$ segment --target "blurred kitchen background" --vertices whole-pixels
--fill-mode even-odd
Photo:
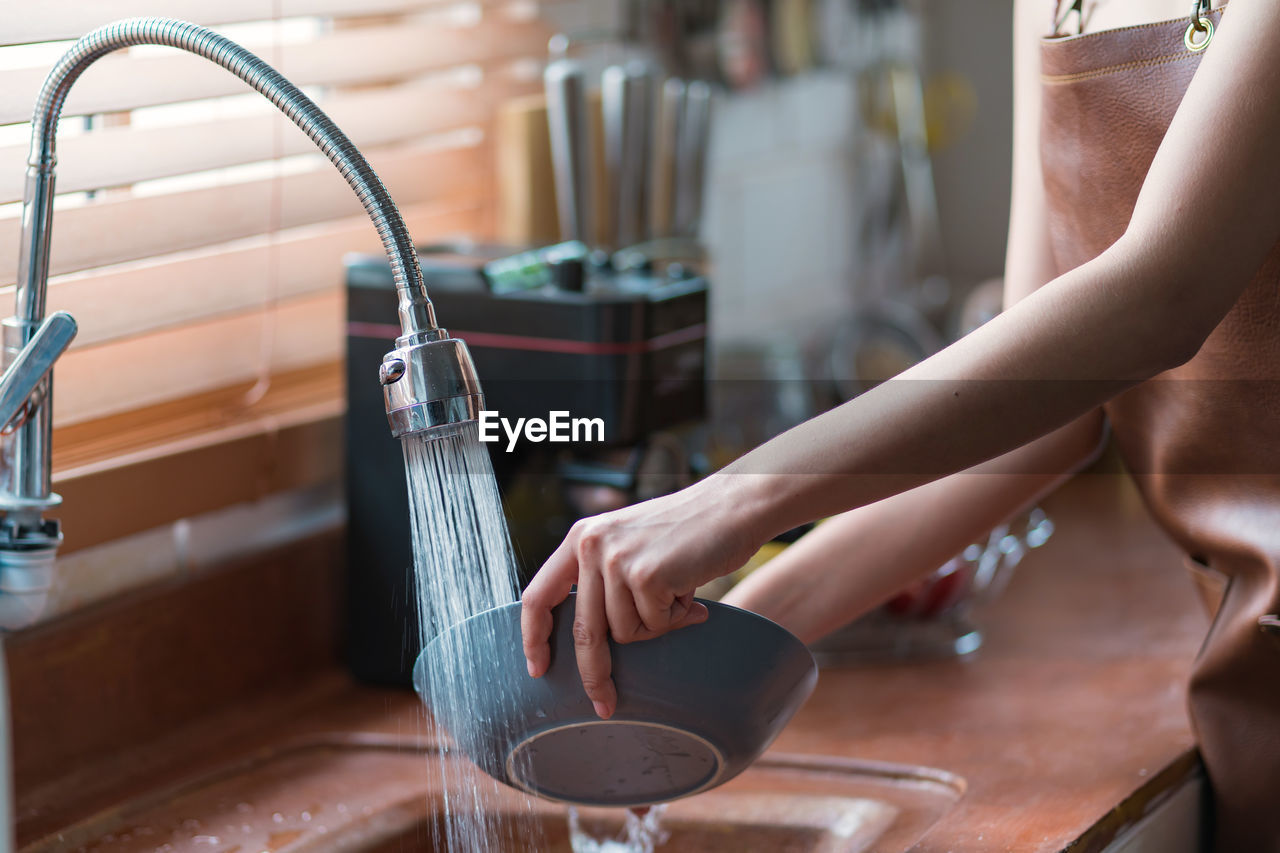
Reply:
[[[1011,1],[988,0],[959,3],[876,0],[722,0],[713,2],[586,1],[546,5],[540,13],[595,71],[634,56],[653,56],[669,74],[710,81],[716,87],[705,184],[705,216],[698,231],[716,271],[710,298],[715,348],[785,341],[819,360],[855,314],[885,299],[898,299],[918,310],[944,339],[974,321],[962,316],[966,300],[978,284],[1001,276],[1007,230],[1011,141]],[[927,142],[920,146],[921,121]]]
[[[607,420],[607,442],[492,448],[508,519],[526,574],[535,570],[576,518],[676,489],[790,425],[888,378],[998,312],[1010,189],[1012,0],[0,0],[0,314],[11,313],[33,105],[49,69],[79,36],[116,19],[155,14],[205,24],[255,51],[318,102],[366,155],[400,208],[421,253],[440,325],[469,343],[490,409],[542,417],[555,408]],[[377,371],[399,328],[379,238],[343,178],[277,110],[225,71],[168,48],[140,47],[103,57],[71,90],[61,123],[48,307],[75,315],[80,333],[57,365],[52,474],[65,538],[49,585],[5,585],[4,642],[18,846],[38,850],[113,844],[151,847],[134,815],[159,808],[157,825],[201,848],[242,837],[247,805],[275,845],[326,846],[421,844],[422,760],[412,743],[422,710],[407,688],[418,641],[403,457],[388,427]],[[927,764],[964,777],[968,794],[936,845],[1102,849],[1123,824],[1164,802],[1195,822],[1201,788],[1180,693],[1206,626],[1197,601],[1165,567],[1183,558],[1147,520],[1134,489],[1095,476],[1000,525],[913,586],[818,646],[825,686],[784,751]],[[653,92],[648,182],[625,203],[614,203],[604,82],[643,67]],[[579,157],[582,225],[562,215],[545,96],[551,80],[581,82],[591,155]],[[660,116],[663,92],[683,93],[694,132],[677,145]],[[196,821],[190,779],[245,787]],[[1002,591],[1013,566],[1054,535],[991,608],[973,605]],[[747,571],[777,555],[802,529],[764,546]],[[323,736],[319,754],[296,753],[299,734]],[[829,571],[857,571],[854,553]]]
[[[11,300],[31,108],[41,81],[71,40],[103,22],[144,13],[191,18],[253,48],[314,97],[368,154],[424,248],[433,298],[444,326],[470,341],[492,406],[540,406],[545,414],[557,388],[585,384],[600,390],[597,404],[620,432],[608,446],[496,459],[525,568],[535,568],[575,517],[675,488],[802,418],[871,387],[997,311],[1009,202],[1011,0],[99,0],[49,8],[0,1],[0,300]],[[203,568],[345,526],[362,559],[388,574],[386,587],[363,583],[350,594],[364,597],[377,624],[392,625],[400,648],[409,540],[385,524],[403,518],[403,473],[394,441],[386,433],[376,369],[386,343],[375,327],[392,322],[378,300],[377,266],[361,267],[378,241],[348,189],[306,139],[234,78],[163,48],[135,48],[106,58],[72,92],[61,128],[49,310],[71,310],[82,329],[58,367],[53,473],[67,535],[56,580],[30,617],[35,623],[65,615],[132,589],[196,575]],[[599,110],[606,68],[648,63],[656,124],[665,78],[707,99],[705,144],[695,135],[695,177],[677,181],[653,158],[643,203],[648,226],[618,238],[609,187],[602,117],[592,112],[592,169],[588,171],[597,219],[585,247],[564,246],[545,108],[547,64],[565,57],[580,63],[592,110]],[[361,535],[401,544],[390,552],[358,549]],[[538,338],[536,359],[510,339]]]
[[[498,103],[489,130],[493,156],[494,231],[473,240],[440,241],[423,253],[428,280],[442,323],[470,343],[490,406],[508,416],[538,417],[555,408],[604,419],[609,446],[538,446],[492,451],[517,549],[530,573],[551,553],[575,519],[676,489],[786,428],[862,392],[937,350],[998,311],[1008,213],[1011,134],[1011,2],[929,3],[912,0],[610,0],[485,6],[485,15],[536,15],[549,34],[546,60],[512,64],[536,89]],[[400,450],[384,433],[376,387],[366,383],[394,335],[394,298],[386,262],[373,256],[348,264],[348,503],[351,556],[377,554],[378,585],[363,579],[350,588],[357,659],[372,662],[367,678],[403,681],[411,655],[388,671],[408,611],[384,620],[409,558],[407,529],[387,536],[388,520],[406,516],[402,497],[385,487],[399,475]],[[1012,565],[1053,531],[1041,513],[996,532],[940,570],[937,581],[896,602],[888,624],[841,642],[846,657],[973,651],[981,637],[964,617],[975,598],[998,590]],[[701,591],[719,595],[731,581]]]

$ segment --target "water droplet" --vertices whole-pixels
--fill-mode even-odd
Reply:
[[[277,812],[272,815],[272,819],[275,824],[280,824],[284,822],[284,817],[281,813]]]
[[[303,811],[300,816],[303,822],[310,822],[312,818],[311,812],[307,811]]]
[[[254,806],[247,802],[239,802],[236,807],[236,811],[243,814],[252,813],[254,810]]]
[[[218,836],[208,835],[197,835],[192,838],[193,843],[198,844],[212,846],[220,844],[221,840]]]

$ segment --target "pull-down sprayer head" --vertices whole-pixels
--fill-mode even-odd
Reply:
[[[481,390],[469,352],[461,340],[453,339],[417,340],[421,336],[408,335],[398,339],[394,350],[385,356],[380,371],[388,417],[393,435],[399,437],[478,419],[483,405]]]

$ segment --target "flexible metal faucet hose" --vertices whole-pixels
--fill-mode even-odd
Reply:
[[[352,187],[375,226],[385,248],[401,297],[401,321],[405,336],[436,328],[414,246],[402,217],[380,179],[353,143],[310,98],[258,56],[218,33],[192,23],[153,17],[122,20],[93,30],[78,40],[52,69],[41,90],[34,110],[28,193],[24,207],[24,237],[20,255],[17,315],[28,323],[39,322],[44,312],[44,286],[48,272],[48,233],[53,201],[52,185],[33,193],[30,182],[44,175],[51,182],[56,159],[55,134],[61,111],[70,88],[89,65],[109,52],[138,45],[160,45],[186,50],[220,65],[267,98],[311,138]]]
[[[32,137],[24,197],[14,316],[0,322],[6,365],[27,345],[45,315],[55,185],[57,124],[70,89],[92,62],[115,50],[142,45],[168,46],[191,52],[227,69],[269,100],[306,133],[346,179],[373,222],[385,248],[397,286],[399,316],[402,333],[397,347],[419,347],[447,343],[445,333],[437,327],[414,245],[400,213],[380,179],[354,144],[310,98],[258,56],[209,28],[177,20],[145,17],[119,21],[93,30],[74,43],[51,70],[39,93],[32,120]],[[44,383],[30,417],[0,443],[5,469],[0,475],[0,511],[25,534],[40,529],[42,512],[59,502],[51,490],[50,447],[52,437],[48,381]],[[435,424],[441,417],[450,422],[473,414],[480,396],[464,346],[453,341],[454,358],[446,359],[445,382],[429,377],[404,383],[397,404],[432,403],[431,413],[414,421]],[[458,400],[447,405],[447,417],[435,397],[474,396],[475,401],[464,406]]]

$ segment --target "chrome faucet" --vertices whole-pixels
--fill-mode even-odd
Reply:
[[[483,402],[467,347],[437,326],[412,239],[398,210],[380,179],[352,142],[312,100],[256,55],[212,30],[190,23],[160,18],[135,18],[106,25],[83,36],[63,55],[44,82],[35,107],[24,197],[14,316],[2,321],[5,372],[0,382],[0,422],[8,405],[18,414],[14,426],[0,438],[0,588],[6,568],[43,562],[46,571],[51,567],[62,536],[57,523],[42,516],[61,501],[51,489],[52,364],[75,333],[75,323],[66,313],[45,317],[56,164],[55,133],[69,89],[88,66],[111,51],[141,45],[162,45],[186,50],[224,67],[272,102],[315,142],[355,191],[380,235],[397,284],[402,335],[384,362],[380,375],[393,433],[398,436],[476,419]]]

